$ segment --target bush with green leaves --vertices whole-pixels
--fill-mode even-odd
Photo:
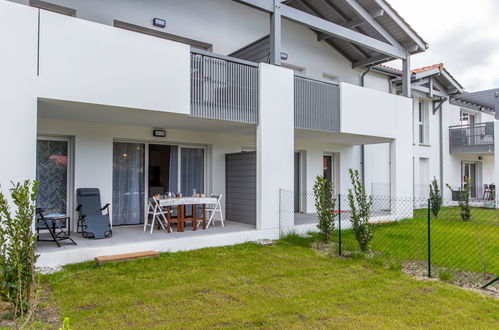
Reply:
[[[437,218],[443,203],[443,199],[440,190],[437,179],[435,178],[434,178],[431,183],[429,187],[430,191],[429,197],[430,201],[430,206],[431,212],[435,218]]]
[[[33,231],[33,222],[35,215],[35,202],[38,183],[27,180],[22,183],[17,183],[10,189],[10,193],[12,202],[15,207],[15,212],[10,209],[9,202],[4,194],[0,190],[0,277],[1,285],[0,290],[1,298],[6,301],[12,303],[14,317],[23,316],[33,302],[36,283],[35,274],[35,264],[37,259],[36,250],[36,237]]]
[[[463,221],[467,221],[471,220],[471,209],[469,204],[470,200],[471,190],[471,181],[469,180],[465,180],[463,189],[459,189],[459,193],[458,204],[460,208],[460,214],[461,218]],[[447,186],[451,191],[452,192],[453,191],[450,185],[447,184]]]
[[[313,189],[315,198],[315,205],[319,220],[318,226],[320,239],[326,243],[330,241],[335,227],[335,219],[336,215],[335,211],[336,205],[336,199],[334,195],[334,188],[333,183],[328,180],[323,176],[317,176]]]
[[[349,169],[350,177],[353,188],[348,190],[348,196],[349,206],[351,210],[351,215],[350,219],[355,237],[359,245],[360,250],[365,253],[371,251],[370,243],[373,237],[372,227],[369,221],[371,215],[372,203],[372,198],[367,196],[365,188],[361,183],[358,170]]]

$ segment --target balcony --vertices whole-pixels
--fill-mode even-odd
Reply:
[[[295,75],[294,80],[294,106],[295,128],[334,132],[340,132],[340,86],[326,81],[313,78]]]
[[[494,122],[486,122],[477,124],[450,126],[449,129],[449,133],[450,153],[479,154],[494,154]]]
[[[191,54],[191,115],[197,117],[256,124],[258,116],[258,64],[233,58],[200,51],[193,51]]]

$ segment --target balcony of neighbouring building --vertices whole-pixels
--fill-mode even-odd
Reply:
[[[484,122],[486,123],[481,123],[465,125],[449,126],[449,149],[451,154],[494,154],[494,122]]]

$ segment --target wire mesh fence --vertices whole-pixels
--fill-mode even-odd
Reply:
[[[431,201],[427,199],[423,208],[422,201],[415,203],[414,198],[394,198],[379,196],[370,196],[372,203],[371,214],[369,222],[373,233],[371,244],[372,255],[381,258],[394,265],[398,265],[423,275],[472,279],[484,285],[499,277],[499,211],[496,207],[499,203],[492,202],[470,203],[468,212],[460,207],[458,201],[444,200],[438,214],[433,214]],[[318,230],[319,219],[315,211],[315,198],[312,192],[295,194],[290,191],[280,190],[280,229],[281,237],[290,234],[309,235]],[[336,195],[334,242],[336,253],[345,255],[360,250],[352,227],[351,218],[352,214],[347,196]]]

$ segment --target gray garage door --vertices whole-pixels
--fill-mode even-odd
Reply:
[[[240,152],[242,153],[226,154],[226,216],[227,220],[249,224],[256,225],[256,152]]]

